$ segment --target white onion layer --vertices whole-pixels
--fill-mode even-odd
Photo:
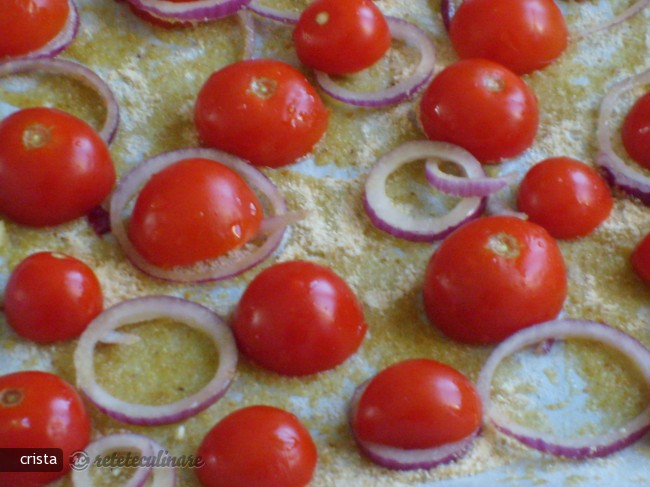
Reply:
[[[400,238],[415,241],[434,241],[442,238],[466,221],[479,215],[485,205],[481,197],[464,198],[447,214],[440,216],[418,217],[407,214],[399,208],[391,201],[386,192],[386,185],[388,177],[403,165],[417,160],[435,158],[452,161],[456,161],[466,156],[467,151],[457,146],[443,142],[429,141],[412,141],[403,144],[380,158],[370,172],[366,182],[364,203],[367,214],[376,227]],[[484,172],[480,169],[473,166],[467,168],[469,178],[482,177]]]
[[[236,156],[215,149],[201,148],[178,150],[157,155],[142,162],[136,166],[119,182],[110,202],[110,210],[111,230],[128,259],[140,270],[153,277],[175,282],[201,282],[225,279],[241,273],[255,266],[272,254],[282,240],[286,226],[282,226],[268,236],[260,245],[248,250],[238,249],[238,258],[232,260],[226,255],[212,261],[204,267],[197,268],[194,266],[165,269],[152,264],[145,259],[130,242],[124,222],[124,210],[146,182],[155,174],[184,159],[200,158],[222,163],[235,171],[244,178],[256,193],[261,193],[268,201],[270,208],[265,213],[265,218],[277,217],[287,213],[286,205],[282,196],[273,183],[257,169]]]
[[[620,330],[604,324],[583,320],[562,319],[543,323],[526,328],[512,335],[496,347],[484,365],[477,382],[477,390],[482,400],[485,420],[494,425],[497,430],[520,441],[530,447],[545,452],[570,458],[590,458],[606,456],[619,450],[638,440],[650,429],[650,405],[639,414],[624,425],[602,434],[572,438],[564,438],[548,433],[543,433],[516,423],[492,404],[490,391],[495,372],[502,361],[509,356],[529,346],[536,345],[548,340],[569,339],[585,339],[602,343],[620,352],[627,357],[636,365],[650,389],[650,351],[635,339]]]
[[[435,65],[435,46],[427,33],[415,25],[404,20],[392,17],[386,17],[387,22],[393,39],[398,39],[413,47],[417,48],[420,52],[420,62],[411,76],[395,85],[383,90],[375,92],[356,92],[341,87],[327,74],[319,71],[315,72],[317,82],[323,90],[331,97],[348,104],[361,107],[378,108],[396,104],[410,98],[428,83],[433,76]]]
[[[616,127],[612,127],[613,119],[613,112],[618,98],[624,93],[642,84],[650,83],[650,68],[639,74],[623,80],[615,84],[606,95],[601,105],[598,119],[597,136],[599,147],[599,153],[595,161],[605,172],[609,180],[613,185],[642,200],[646,205],[650,205],[650,177],[643,173],[640,166],[633,164],[626,164],[616,153],[612,144],[612,132]]]
[[[190,2],[178,3],[166,0],[126,0],[136,8],[160,19],[173,22],[182,22],[186,21],[195,22],[209,21],[219,19],[233,14],[237,12],[248,4],[251,0],[197,0]]]
[[[99,94],[106,108],[106,113],[103,125],[98,132],[100,136],[107,144],[111,143],[115,136],[119,125],[119,107],[114,94],[105,82],[96,74],[88,68],[76,62],[58,59],[19,59],[11,61],[0,63],[0,78],[22,73],[41,72],[65,76],[76,80],[89,87]]]
[[[124,433],[126,434],[115,434],[105,436],[87,445],[84,450],[86,456],[76,465],[72,465],[72,482],[74,487],[90,487],[94,485],[91,474],[93,463],[97,457],[103,457],[111,452],[137,451],[141,457],[151,457],[155,456],[154,445],[148,437],[141,435]],[[138,466],[135,472],[122,487],[141,487],[145,485],[149,479],[152,473],[152,466]]]
[[[353,427],[361,398],[370,381],[368,381],[358,386],[351,399],[349,414],[349,420],[354,438],[361,452],[373,462],[384,467],[397,470],[429,469],[456,460],[465,454],[479,434],[479,429],[463,439],[453,443],[444,444],[439,447],[423,449],[402,449],[365,441],[359,438]]]
[[[156,425],[174,423],[194,415],[208,407],[219,399],[226,391],[233,379],[236,371],[237,351],[233,335],[229,327],[214,313],[206,307],[183,299],[166,296],[150,296],[122,302],[106,310],[93,320],[81,336],[74,354],[74,361],[78,386],[97,408],[113,418],[126,423],[142,425]],[[181,400],[168,404],[155,406],[131,403],[114,397],[97,382],[93,358],[96,345],[111,336],[111,332],[125,325],[143,322],[159,318],[166,318],[182,323],[205,334],[214,342],[219,354],[219,365],[215,374],[208,384],[199,391]]]
[[[275,9],[271,7],[261,4],[259,0],[253,0],[246,6],[249,10],[262,17],[272,20],[290,25],[294,25],[298,23],[300,17],[300,13]]]

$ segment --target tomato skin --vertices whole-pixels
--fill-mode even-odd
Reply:
[[[244,408],[236,411],[225,417],[210,430],[199,447],[197,454],[206,463],[196,471],[203,487],[302,487],[308,485],[315,470],[317,459],[316,447],[308,431],[293,414],[274,407],[258,405]]]
[[[341,75],[361,71],[378,61],[390,47],[391,37],[389,27],[382,13],[372,0],[313,0],[302,13],[293,34],[297,54],[301,62],[310,67],[330,74]]]
[[[84,263],[72,257],[62,254],[47,252],[39,252],[24,259],[12,272],[8,281],[4,297],[4,310],[9,324],[20,336],[39,343],[49,343],[78,337],[88,325],[103,309],[103,297],[100,284],[92,270]]]
[[[646,283],[650,284],[650,232],[637,244],[631,256],[631,260],[632,266],[637,275]]]
[[[650,91],[637,100],[626,116],[624,120],[621,132],[622,141],[625,149],[629,156],[638,163],[647,169],[650,169]]]
[[[304,261],[292,261],[273,265],[262,272],[250,283],[233,315],[232,328],[241,351],[259,365],[280,374],[295,376],[306,375],[328,370],[340,364],[356,351],[361,344],[367,329],[362,308],[353,292],[344,280],[327,267]]]
[[[195,123],[200,139],[204,145],[217,148],[237,155],[257,166],[279,167],[292,163],[309,152],[326,131],[329,115],[318,94],[301,73],[289,65],[279,61],[258,59],[237,62],[213,73],[200,90],[195,107]]]
[[[69,5],[67,0],[40,0],[36,1],[14,0],[4,0],[2,6],[2,15],[0,15],[0,31],[2,35],[0,39],[0,60],[9,57],[16,57],[24,55],[43,47],[61,31],[69,15]]]
[[[482,418],[482,408],[480,399],[472,383],[462,374],[452,367],[430,359],[411,359],[390,366],[371,379],[361,397],[352,425],[356,435],[360,440],[403,449],[423,449],[435,447],[462,440],[479,429]]]
[[[240,175],[223,164],[207,159],[194,158],[180,161],[154,175],[144,186],[137,198],[128,228],[129,239],[144,258],[155,265],[166,267],[192,264],[202,260],[213,259],[242,246],[257,234],[263,215],[262,207],[257,197]]]
[[[584,236],[590,233],[608,217],[613,206],[613,200],[608,186],[594,169],[577,160],[566,157],[559,157],[543,160],[532,167],[522,180],[517,197],[518,208],[529,216],[529,220],[542,226],[556,239],[571,239]]]
[[[504,159],[516,156],[531,146],[537,133],[539,119],[537,100],[531,89],[516,75],[502,66],[487,60],[474,59],[456,62],[439,73],[425,91],[420,103],[420,119],[424,132],[429,139],[449,142],[465,148],[483,163],[497,163]]]
[[[453,46],[460,58],[486,58],[502,64],[516,73],[521,75],[546,67],[563,53],[568,43],[568,30],[562,13],[553,0],[465,0],[459,7],[451,22],[449,34]]]
[[[54,374],[37,371],[25,371],[0,376],[0,448],[61,448],[63,452],[63,470],[59,472],[0,472],[0,485],[16,487],[40,487],[66,475],[70,468],[68,461],[72,453],[85,448],[90,439],[90,420],[80,397],[72,386]]]
[[[472,221],[462,226],[445,239],[431,257],[425,272],[423,297],[426,315],[432,323],[450,338],[467,343],[497,343],[522,328],[554,318],[561,310],[567,291],[566,267],[558,245],[545,229],[533,223],[515,217],[493,216]]]
[[[115,181],[115,170],[106,144],[88,124],[69,114],[52,108],[27,108],[14,113],[0,122],[0,213],[20,224],[39,227],[57,225],[78,218],[100,204],[109,194]]]

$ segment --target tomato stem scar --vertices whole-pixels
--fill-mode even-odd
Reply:
[[[0,393],[0,406],[9,407],[13,407],[19,405],[22,401],[24,397],[22,389],[13,388],[1,390]]]
[[[507,233],[500,232],[490,236],[486,244],[486,248],[498,256],[513,259],[519,257],[521,251],[521,247],[517,238]]]
[[[37,123],[28,126],[23,133],[23,139],[22,137],[23,146],[27,149],[38,149],[43,147],[49,143],[52,134],[51,129],[41,124]]]
[[[321,26],[325,25],[329,22],[330,16],[329,12],[325,11],[322,11],[317,14],[315,18],[315,22],[319,25]]]
[[[504,79],[497,75],[492,76],[486,76],[483,80],[483,84],[486,89],[491,92],[498,93],[503,91],[505,87],[505,83]]]
[[[272,97],[275,93],[277,89],[277,81],[269,78],[253,78],[250,84],[250,91],[255,95],[263,99],[268,99]]]

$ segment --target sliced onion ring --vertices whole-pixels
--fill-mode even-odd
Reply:
[[[627,9],[612,19],[596,25],[585,30],[573,36],[573,39],[582,39],[593,35],[601,31],[617,26],[639,14],[644,9],[650,5],[650,0],[639,0]]]
[[[512,335],[496,347],[486,362],[478,378],[477,390],[483,402],[484,416],[499,431],[518,440],[528,446],[543,452],[574,459],[602,457],[622,449],[641,438],[650,428],[650,405],[636,417],[624,425],[604,434],[567,439],[544,433],[516,424],[492,405],[490,397],[490,389],[494,374],[499,365],[505,358],[526,347],[551,340],[577,338],[600,342],[622,353],[637,365],[646,382],[650,387],[650,351],[635,339],[620,330],[604,324],[583,320],[564,319],[547,322],[526,328]]]
[[[246,6],[249,10],[262,17],[286,24],[290,25],[294,25],[298,23],[300,17],[300,13],[296,12],[279,10],[260,4],[260,0],[253,0]]]
[[[80,19],[77,6],[74,0],[68,0],[69,12],[68,16],[64,25],[60,32],[46,44],[40,48],[20,56],[5,58],[11,60],[37,59],[44,58],[52,58],[56,56],[66,49],[74,40],[78,34],[80,26]]]
[[[650,205],[650,177],[643,173],[640,166],[627,164],[617,155],[613,148],[611,138],[613,129],[612,124],[614,107],[619,96],[641,84],[650,83],[650,69],[639,74],[623,80],[615,84],[606,95],[601,105],[598,121],[597,134],[599,153],[596,159],[596,164],[602,168],[605,172],[610,184],[621,189],[631,195],[637,197],[646,205]]]
[[[126,434],[116,434],[105,436],[87,445],[84,450],[85,455],[81,457],[77,457],[76,461],[72,464],[72,482],[74,487],[90,487],[94,485],[91,474],[91,467],[96,457],[102,457],[106,454],[118,451],[138,451],[139,455],[143,457],[151,457],[155,456],[154,445],[148,437],[142,435]],[[149,479],[152,473],[152,467],[143,465],[136,468],[135,472],[122,487],[141,487],[145,485]]]
[[[323,91],[333,98],[348,104],[361,107],[380,108],[399,103],[411,97],[429,82],[433,76],[435,65],[435,46],[427,33],[415,25],[404,20],[391,17],[386,17],[392,37],[403,41],[419,50],[421,55],[420,62],[411,76],[397,84],[386,89],[375,92],[357,92],[345,89],[335,83],[329,75],[319,71],[315,71],[316,79]]]
[[[469,176],[471,170],[472,174],[483,174],[479,177],[461,177],[446,173],[440,169],[440,164],[444,161],[438,158],[427,160],[425,164],[425,171],[426,177],[430,184],[436,189],[447,194],[462,197],[485,197],[500,191],[509,185],[510,177],[488,177],[485,173],[481,164],[472,154],[466,151],[453,149],[457,155],[453,162],[462,169],[466,176]]]
[[[258,192],[263,194],[270,206],[270,214],[266,213],[266,219],[287,214],[286,205],[282,196],[273,183],[258,170],[238,157],[215,149],[199,148],[178,150],[157,155],[142,162],[136,166],[119,182],[110,202],[110,215],[112,232],[128,258],[138,269],[153,277],[174,282],[201,282],[225,279],[243,273],[269,257],[281,242],[286,229],[286,225],[269,234],[261,244],[250,250],[238,250],[240,258],[224,260],[227,255],[215,260],[211,264],[198,268],[194,266],[167,269],[156,266],[147,261],[137,250],[129,240],[123,218],[123,212],[131,200],[153,175],[182,160],[193,158],[202,158],[222,163],[238,173]]]
[[[439,447],[424,449],[405,449],[392,447],[364,441],[359,438],[352,426],[357,413],[360,400],[369,382],[368,381],[358,386],[351,399],[349,414],[349,421],[355,441],[363,454],[375,463],[387,468],[398,470],[429,469],[456,460],[466,453],[478,435],[480,430],[478,429],[467,437],[457,442],[445,444]]]
[[[19,59],[0,63],[0,78],[23,73],[42,72],[69,77],[82,83],[94,90],[99,94],[106,107],[106,114],[103,126],[98,132],[103,140],[110,144],[116,135],[119,123],[119,107],[115,96],[107,84],[96,74],[88,68],[76,62],[58,59]]]
[[[206,307],[183,299],[166,296],[150,296],[122,302],[106,310],[93,320],[81,336],[74,354],[74,360],[78,387],[98,409],[113,418],[124,423],[142,425],[157,425],[174,423],[192,416],[209,407],[223,395],[232,381],[236,372],[237,350],[231,330],[218,316]],[[116,398],[105,390],[96,380],[93,356],[96,345],[113,331],[125,325],[143,322],[158,318],[166,318],[183,323],[205,334],[214,342],[219,354],[219,365],[215,374],[208,384],[199,391],[181,400],[168,404],[155,406],[132,403]]]
[[[177,3],[166,0],[126,0],[132,5],[138,9],[162,20],[174,22],[181,22],[186,21],[199,22],[215,20],[231,15],[235,13],[248,4],[251,0],[197,0],[189,2]]]
[[[484,207],[484,200],[478,197],[464,198],[448,213],[442,216],[415,217],[405,213],[395,206],[386,193],[386,183],[389,176],[404,164],[421,159],[438,158],[454,161],[466,156],[466,150],[447,143],[432,141],[412,141],[403,144],[380,158],[370,172],[365,186],[364,207],[371,221],[376,227],[393,235],[407,240],[429,242],[441,239],[463,223],[480,215]],[[482,177],[483,172],[474,167],[468,167],[468,177]]]
[[[255,50],[255,26],[254,19],[250,11],[246,10],[241,10],[238,14],[239,19],[244,35],[244,42],[243,59],[245,60],[254,58]]]

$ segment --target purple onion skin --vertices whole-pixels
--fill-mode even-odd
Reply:
[[[101,237],[111,231],[110,218],[109,212],[101,206],[97,206],[88,213],[86,217],[89,225],[97,236]]]
[[[440,9],[442,20],[445,28],[449,33],[451,21],[455,13],[455,9],[452,4],[452,0],[441,0]]]
[[[383,222],[369,205],[364,194],[363,206],[373,226],[395,237],[414,242],[432,243],[443,239],[459,227],[468,222],[481,216],[486,208],[487,198],[482,198],[481,203],[475,212],[469,215],[457,224],[447,228],[440,232],[435,234],[422,234],[406,231],[401,231]]]
[[[604,166],[601,166],[602,173],[604,178],[612,188],[619,189],[631,196],[639,199],[645,206],[650,206],[650,193],[642,191],[635,187],[630,186],[625,184],[621,184],[617,181],[616,177],[612,171],[608,168]]]
[[[539,451],[571,459],[578,459],[599,458],[604,457],[621,450],[641,439],[650,429],[650,425],[637,431],[633,432],[627,437],[608,445],[602,445],[595,447],[588,447],[574,448],[548,443],[540,439],[519,435],[514,433],[507,428],[501,425],[493,423],[496,429],[530,447]]]
[[[103,413],[112,418],[123,423],[128,424],[144,426],[157,426],[177,423],[193,416],[201,412],[209,407],[223,397],[232,382],[232,378],[225,387],[220,391],[194,407],[186,409],[175,414],[166,415],[152,418],[134,417],[109,408],[107,408],[94,402],[90,396],[82,389],[85,395],[96,408]]]

